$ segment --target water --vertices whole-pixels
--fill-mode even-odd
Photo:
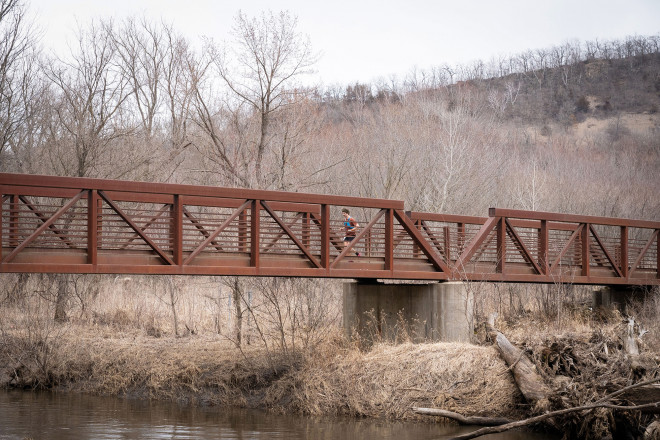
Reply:
[[[439,424],[364,420],[357,420],[350,418],[318,418],[276,415],[261,411],[219,407],[188,408],[169,403],[89,396],[76,394],[41,393],[17,391],[0,391],[0,440],[47,439],[57,440],[70,439],[90,440],[105,439],[215,439],[229,440],[299,439],[340,440],[362,439],[407,440],[445,439],[477,428],[437,425]],[[511,432],[480,437],[491,440],[554,440],[557,438],[536,434]]]

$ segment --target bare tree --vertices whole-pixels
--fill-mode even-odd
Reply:
[[[166,40],[166,52],[163,68],[163,86],[165,93],[165,105],[167,109],[170,141],[172,148],[185,148],[191,144],[188,140],[186,123],[190,116],[191,106],[194,99],[194,91],[189,66],[195,65],[199,62],[189,48],[188,43],[184,38],[177,35],[172,27],[167,26],[163,29]]]
[[[246,187],[250,187],[252,154],[249,142],[250,120],[243,115],[240,108],[232,111],[220,97],[214,95],[216,91],[208,70],[209,64],[203,60],[198,63],[189,65],[192,86],[194,91],[194,99],[192,105],[195,114],[193,120],[198,130],[192,135],[195,147],[205,160],[199,162],[208,162],[201,170],[197,170],[209,175],[217,173],[221,184]]]
[[[140,117],[142,128],[148,137],[152,136],[156,119],[161,101],[160,93],[166,54],[165,42],[166,36],[162,30],[155,25],[143,19],[138,22],[133,18],[129,18],[115,31],[110,23],[105,23],[106,30],[115,46],[116,50],[118,67],[122,75],[127,81],[130,92]]]
[[[31,138],[38,131],[32,130],[40,104],[36,104],[43,95],[42,82],[38,81],[37,68],[39,55],[36,49],[36,35],[32,23],[28,20],[25,4],[20,0],[0,0],[0,168],[14,171],[24,169],[25,156],[23,152]],[[12,160],[9,162],[9,152]]]
[[[310,40],[297,32],[297,19],[286,12],[280,12],[277,16],[271,12],[258,18],[251,19],[241,13],[237,16],[233,33],[236,39],[236,45],[231,51],[221,51],[216,47],[211,48],[211,56],[220,78],[229,89],[234,97],[232,108],[244,108],[246,112],[254,112],[258,119],[259,129],[255,139],[251,142],[253,150],[254,177],[253,184],[263,185],[263,167],[264,157],[271,141],[271,124],[274,114],[284,109],[291,101],[293,81],[301,75],[307,73],[316,61],[318,57],[312,52]]]
[[[190,66],[194,66],[197,62],[185,39],[177,34],[171,25],[142,19],[128,18],[116,26],[106,22],[104,28],[114,44],[116,54],[115,61],[117,73],[126,81],[128,98],[123,106],[127,109],[121,112],[131,118],[130,124],[136,127],[136,136],[131,136],[132,143],[139,139],[140,145],[135,145],[134,149],[140,151],[160,174],[158,180],[164,180],[163,174],[173,176],[185,159],[184,152],[191,142],[187,139],[186,122],[189,117],[190,105],[193,96],[191,84]],[[149,173],[145,170],[142,174],[149,178]]]
[[[114,69],[116,50],[108,32],[111,23],[100,26],[93,23],[87,31],[80,30],[77,53],[73,53],[70,60],[57,59],[51,60],[46,68],[46,74],[58,91],[58,100],[55,106],[55,116],[50,128],[50,149],[52,162],[58,174],[82,177],[96,175],[106,175],[110,173],[115,177],[119,177],[117,168],[113,166],[110,170],[102,171],[103,157],[111,152],[111,142],[132,132],[134,128],[122,113],[122,107],[129,95],[126,79]],[[124,161],[126,167],[136,166]]]
[[[191,84],[190,67],[197,63],[185,39],[177,34],[171,25],[163,23],[159,24],[150,22],[145,18],[138,20],[130,17],[117,28],[106,25],[106,30],[112,37],[117,53],[117,63],[122,76],[127,80],[131,98],[131,102],[135,105],[142,129],[148,138],[152,137],[158,129],[164,128],[169,146],[176,149],[187,146],[185,130],[185,124],[193,95]]]
[[[519,205],[522,209],[535,211],[540,209],[545,190],[545,175],[538,165],[537,161],[533,159],[532,163],[523,168],[521,175],[516,181],[515,192],[515,196]]]
[[[330,182],[331,178],[330,172],[338,165],[343,162],[346,158],[335,156],[332,151],[328,151],[320,146],[316,140],[320,133],[322,122],[322,112],[316,102],[310,99],[306,90],[291,96],[291,104],[287,107],[287,112],[279,115],[275,119],[273,130],[273,139],[268,162],[269,166],[264,176],[266,185],[278,190],[293,191],[308,190],[312,188],[323,188]]]

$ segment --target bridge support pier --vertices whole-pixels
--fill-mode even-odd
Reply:
[[[593,304],[594,308],[601,307],[615,309],[623,313],[627,313],[627,305],[635,301],[640,301],[644,299],[646,295],[646,292],[638,287],[628,286],[606,286],[593,291]]]
[[[448,282],[429,284],[391,284],[348,282],[344,284],[343,301],[343,320],[345,333],[349,338],[357,336],[368,344],[379,338],[393,342],[411,339],[415,342],[435,342],[442,341],[469,342],[473,333],[473,297],[465,282]]]

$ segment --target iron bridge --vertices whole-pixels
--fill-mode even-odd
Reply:
[[[0,272],[219,275],[357,278],[362,279],[445,280],[647,286],[660,284],[659,221],[650,221],[490,208],[487,217],[478,217],[404,211],[404,201],[201,186],[15,174],[0,174],[1,205]],[[360,225],[356,238],[344,248],[341,208],[349,207]]]

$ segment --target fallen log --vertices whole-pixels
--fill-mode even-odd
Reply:
[[[412,407],[412,411],[418,414],[445,417],[456,421],[460,424],[468,425],[487,426],[498,426],[513,422],[511,419],[496,417],[466,416],[450,411],[433,408]]]
[[[628,390],[620,395],[620,397],[637,405],[643,405],[660,401],[660,384],[650,385],[642,386]],[[648,412],[660,413],[660,408],[651,408]]]
[[[542,408],[547,406],[547,399],[550,393],[550,389],[546,386],[542,377],[537,371],[536,367],[522,351],[509,342],[507,338],[500,332],[496,332],[495,341],[501,355],[509,367],[512,371],[516,384],[527,401],[534,405],[540,404]]]

